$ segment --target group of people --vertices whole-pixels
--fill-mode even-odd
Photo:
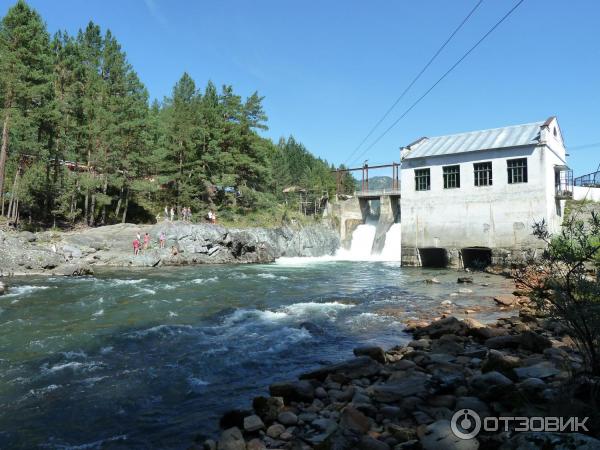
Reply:
[[[151,237],[147,231],[142,238],[139,231],[133,241],[133,248],[134,256],[136,256],[140,253],[140,249],[143,252],[149,248],[151,241]],[[159,248],[164,249],[166,244],[166,235],[164,231],[161,231],[158,237],[159,239]]]
[[[184,221],[191,221],[192,217],[192,212],[190,207],[184,207],[179,210],[178,219]],[[176,211],[174,207],[169,208],[168,206],[165,206],[164,211],[164,220],[170,220],[172,223],[175,219],[176,215]],[[160,218],[160,213],[157,217],[157,222]]]
[[[207,218],[210,223],[215,224],[216,224],[216,212],[215,214],[214,210],[209,210],[209,211],[207,214]]]

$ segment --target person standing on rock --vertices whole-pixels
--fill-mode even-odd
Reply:
[[[163,249],[165,248],[166,236],[164,231],[161,231],[159,239],[159,245],[161,249]]]
[[[150,241],[150,235],[146,232],[143,239],[143,247],[144,251],[148,249]]]
[[[133,240],[133,244],[134,256],[137,256],[139,253],[140,242],[138,238],[137,237]]]

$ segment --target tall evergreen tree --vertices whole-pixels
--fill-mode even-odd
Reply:
[[[0,24],[0,97],[2,108],[2,134],[0,148],[0,199],[2,214],[4,214],[4,195],[6,167],[11,137],[13,141],[10,148],[18,152],[41,156],[42,147],[47,144],[42,141],[47,137],[47,108],[52,96],[52,63],[48,33],[40,16],[23,1],[19,0],[8,12]],[[16,168],[16,177],[20,169]]]

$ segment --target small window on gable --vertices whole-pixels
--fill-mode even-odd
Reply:
[[[420,191],[430,190],[430,168],[424,169],[415,169],[415,190]]]
[[[553,133],[556,138],[557,136],[557,129],[555,126],[553,129]]]

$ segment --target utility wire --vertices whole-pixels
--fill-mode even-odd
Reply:
[[[390,131],[419,103],[467,57],[471,53],[501,24],[524,2],[524,0],[520,0],[493,26],[454,64],[423,94],[408,108],[402,113],[400,117],[396,120],[365,149],[354,161],[360,160],[364,154],[372,148]]]
[[[458,26],[438,49],[425,65],[398,97],[376,124],[372,127],[368,133],[359,144],[346,159],[345,163],[347,163],[369,138],[403,98],[412,87],[420,78],[423,74],[439,55],[447,45],[470,18],[474,13],[478,7],[482,4],[483,0],[479,0],[477,4],[473,7],[467,15]]]

